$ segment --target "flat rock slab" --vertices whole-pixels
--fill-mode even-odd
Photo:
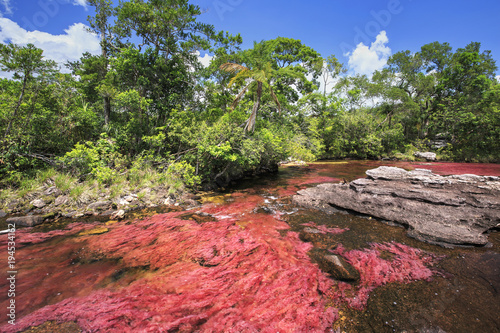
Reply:
[[[408,227],[409,236],[431,243],[443,245],[449,244],[458,245],[485,245],[488,241],[485,232],[500,225],[500,178],[492,176],[463,175],[443,176],[433,174],[430,170],[420,169],[409,171],[400,168],[383,166],[366,172],[367,178],[356,180],[348,184],[323,184],[300,191],[292,198],[295,203],[308,207],[331,211],[332,207],[345,209],[399,223]]]

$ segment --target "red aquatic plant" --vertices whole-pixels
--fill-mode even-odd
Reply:
[[[351,307],[360,310],[365,308],[370,292],[377,287],[393,282],[404,283],[420,280],[424,280],[429,281],[436,272],[431,267],[438,258],[433,255],[420,250],[401,244],[392,242],[382,244],[372,243],[369,249],[345,251],[342,245],[339,245],[333,252],[341,255],[360,272],[360,280],[359,284],[355,286],[347,283],[341,282],[335,287],[334,298],[339,302],[346,302]],[[383,259],[381,256],[383,252],[392,259]]]
[[[258,214],[244,221],[228,218],[202,224],[177,218],[180,213],[169,213],[130,223],[122,222],[109,227],[109,232],[101,235],[80,236],[71,240],[85,248],[84,256],[119,260],[125,267],[143,267],[144,272],[128,285],[102,288],[80,297],[70,297],[42,308],[21,318],[15,326],[5,325],[0,329],[5,332],[15,332],[48,320],[65,321],[74,321],[86,331],[119,332],[193,331],[214,332],[264,332],[291,331],[324,332],[338,316],[333,308],[326,308],[324,295],[332,284],[318,268],[310,262],[307,253],[311,246],[300,241],[296,233],[290,232],[282,237],[277,230],[284,228],[284,223],[264,214]],[[222,208],[218,211],[223,215],[229,214]]]

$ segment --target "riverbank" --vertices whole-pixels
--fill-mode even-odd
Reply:
[[[68,174],[59,172],[52,169],[41,173],[30,179],[24,179],[18,188],[9,188],[0,190],[0,216],[3,225],[7,217],[37,217],[35,224],[51,221],[61,218],[77,219],[91,216],[106,219],[121,219],[129,212],[146,208],[168,205],[176,205],[191,206],[196,205],[198,197],[189,190],[181,176],[173,174],[161,174],[151,169],[144,169],[131,175],[116,178],[115,182],[108,184],[104,184],[92,179],[82,181]],[[26,218],[26,223],[21,222],[19,226],[30,226],[30,218]]]
[[[0,190],[0,230],[6,229],[5,219],[11,217],[37,216],[37,223],[49,222],[59,219],[77,219],[89,217],[98,218],[103,220],[124,218],[127,214],[141,209],[168,206],[194,207],[200,204],[200,197],[193,188],[187,186],[181,174],[173,174],[161,173],[153,169],[143,168],[132,173],[129,171],[108,184],[104,184],[92,179],[82,181],[73,176],[50,169],[40,173],[35,177],[23,179],[17,189],[9,188]],[[365,173],[361,169],[397,163],[400,167],[410,170],[416,168],[427,168],[438,174],[445,175],[469,173],[484,175],[500,176],[500,164],[485,164],[442,162],[429,162],[424,159],[420,159],[416,161],[389,161],[385,160],[375,161],[361,161],[359,168],[351,166],[350,172],[344,172],[342,178],[336,181],[351,181],[358,177],[360,172]],[[281,164],[282,167],[288,167],[307,168],[308,164],[302,161],[289,160]],[[333,164],[346,164],[350,161],[324,161],[310,162],[309,165]]]

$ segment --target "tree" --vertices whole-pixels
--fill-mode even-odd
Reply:
[[[240,52],[239,63],[226,63],[221,65],[220,69],[235,75],[230,81],[229,86],[236,84],[241,85],[246,84],[233,101],[232,110],[236,107],[247,91],[255,91],[255,99],[251,114],[246,123],[245,130],[250,131],[254,130],[257,113],[260,107],[263,94],[263,87],[268,87],[271,100],[275,103],[280,115],[283,102],[294,102],[298,100],[299,93],[311,93],[316,87],[311,81],[306,78],[306,74],[311,73],[315,77],[320,76],[322,59],[317,52],[305,46],[300,41],[280,37],[275,40],[254,42],[254,48]],[[284,100],[280,100],[273,86]],[[245,83],[248,78],[251,83]]]
[[[323,96],[326,97],[327,86],[329,82],[333,81],[338,78],[340,74],[346,74],[347,70],[342,63],[341,64],[334,55],[331,55],[326,59],[322,74],[324,86]]]
[[[89,4],[95,7],[96,12],[95,17],[89,17],[88,20],[94,32],[100,34],[101,40],[101,69],[100,67],[101,77],[105,77],[108,71],[108,54],[110,33],[111,29],[108,23],[110,17],[112,16],[113,10],[111,6],[112,4],[110,0],[89,0]],[[110,121],[111,107],[111,97],[108,95],[103,95],[103,102],[105,125],[108,125]]]
[[[13,78],[22,82],[21,91],[17,102],[4,134],[4,140],[9,135],[13,122],[16,118],[25,94],[29,83],[35,79],[35,75],[43,76],[45,74],[54,70],[56,66],[55,62],[50,60],[43,60],[43,50],[36,48],[33,44],[29,44],[26,46],[20,46],[13,44],[0,44],[0,58],[1,70],[9,72],[14,72]]]

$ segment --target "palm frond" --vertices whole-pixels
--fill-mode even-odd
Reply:
[[[234,76],[231,79],[228,85],[228,87],[231,87],[235,82],[244,80],[248,78],[253,76],[252,71],[248,69],[246,69],[239,72]]]
[[[218,68],[229,73],[233,74],[237,73],[241,71],[249,70],[248,68],[242,65],[234,63],[225,63],[223,64]]]

